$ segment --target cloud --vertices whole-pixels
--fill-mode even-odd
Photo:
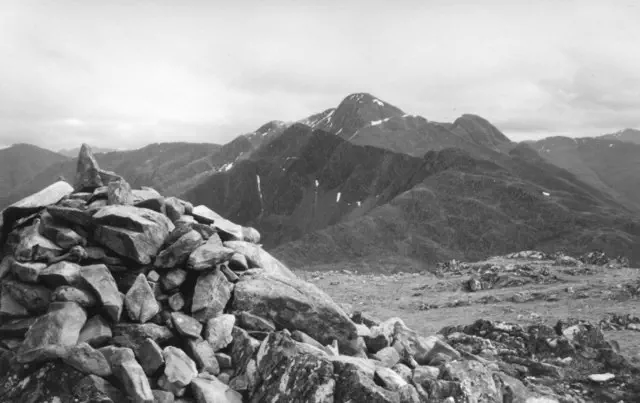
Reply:
[[[202,141],[223,143],[272,119],[295,120],[336,105],[347,93],[367,91],[410,112],[438,121],[451,121],[463,113],[479,113],[515,139],[561,133],[571,135],[596,134],[625,127],[639,127],[640,55],[634,51],[640,32],[640,8],[631,1],[450,1],[362,1],[338,2],[244,1],[237,4],[202,1],[79,2],[62,0],[54,3],[20,0],[0,4],[0,132],[0,144],[24,141],[52,148],[73,147],[83,140],[102,147],[129,148],[159,141]]]

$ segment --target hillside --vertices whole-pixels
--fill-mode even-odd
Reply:
[[[640,144],[640,130],[629,128],[627,128],[614,133],[602,135],[600,138],[605,139],[610,139],[633,143]]]
[[[150,186],[162,191],[169,190],[180,191],[180,186],[188,187],[197,180],[197,174],[210,172],[214,167],[209,157],[222,147],[218,145],[203,143],[162,143],[149,145],[136,150],[118,151],[96,154],[96,158],[104,169],[124,173],[134,186]],[[73,177],[76,167],[76,159],[66,159],[51,165],[39,173],[15,187],[0,197],[0,209],[51,184],[61,176],[69,179]],[[223,161],[237,156],[233,156],[222,157]],[[178,190],[171,187],[176,186]]]
[[[638,241],[630,212],[608,195],[580,181],[568,172],[546,162],[532,149],[524,145],[517,146],[508,154],[485,149],[484,153],[491,156],[491,161],[458,149],[432,151],[419,158],[367,146],[357,146],[328,133],[297,124],[244,160],[235,163],[232,169],[214,175],[182,195],[197,204],[204,204],[239,223],[257,228],[264,234],[263,243],[278,256],[295,267],[342,262],[353,259],[409,261],[428,263],[450,258],[481,258],[487,255],[540,246],[549,250],[565,248],[573,252],[600,246],[613,253],[634,255],[633,242]]]
[[[70,158],[75,158],[78,154],[80,151],[80,147],[78,146],[79,147],[58,150],[57,153],[61,154]],[[115,149],[111,148],[99,147],[91,146],[92,150],[95,154],[100,153],[104,153],[116,151]]]
[[[39,147],[28,144],[16,144],[4,149],[0,149],[0,195],[5,195],[26,182],[43,170],[53,164],[68,160],[65,156]]]
[[[631,208],[640,209],[640,144],[624,142],[613,137],[604,136],[596,138],[581,138],[551,137],[536,142],[531,145],[543,158],[552,163],[573,173],[577,178],[610,195]]]

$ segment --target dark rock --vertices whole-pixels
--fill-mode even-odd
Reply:
[[[39,229],[41,234],[63,249],[67,250],[78,245],[82,246],[86,245],[86,239],[81,235],[72,229],[64,225],[64,221],[59,219],[55,219],[47,210],[41,214],[41,221]]]
[[[125,401],[126,399],[125,395],[106,380],[95,375],[87,375],[74,386],[75,395],[84,397],[86,396],[88,402],[105,403],[116,403]],[[81,397],[80,401],[83,401]]]
[[[27,332],[25,336],[25,340],[18,352],[18,361],[22,363],[52,359],[62,357],[65,352],[65,347],[72,346],[76,344],[79,338],[79,334],[87,319],[86,312],[77,304],[70,302],[65,303],[52,303],[50,311],[46,314],[39,317]]]
[[[195,319],[189,316],[179,312],[172,312],[171,315],[172,321],[175,328],[179,334],[186,337],[199,338],[202,332],[203,325]]]
[[[201,235],[196,231],[190,230],[165,249],[161,251],[155,259],[154,266],[158,268],[171,268],[183,266],[193,251],[201,245],[202,241]]]
[[[240,375],[245,372],[248,362],[254,357],[260,346],[260,342],[248,335],[248,333],[239,327],[234,327],[232,333],[233,341],[231,345],[230,355],[234,366],[234,375]]]
[[[15,319],[4,322],[0,325],[0,339],[13,338],[23,338],[30,327],[34,324],[37,319],[36,317],[30,317],[32,318]]]
[[[9,256],[5,256],[1,259],[0,260],[0,280],[10,273],[11,267],[13,263],[16,260],[10,254]]]
[[[235,252],[229,260],[229,265],[232,270],[239,271],[244,271],[248,269],[249,268],[248,263],[246,258],[243,254]]]
[[[75,208],[56,206],[48,206],[47,211],[51,216],[55,218],[78,226],[84,229],[89,229],[92,225],[93,222],[91,214],[87,211]]]
[[[175,227],[166,216],[156,212],[131,206],[107,206],[99,209],[93,217],[97,226],[94,235],[95,240],[121,256],[131,259],[139,264],[150,264],[152,257],[156,256],[168,235]]]
[[[316,340],[310,336],[303,332],[298,330],[296,330],[292,332],[292,338],[297,341],[309,344],[323,351],[324,347],[324,346]]]
[[[245,277],[236,284],[232,306],[235,312],[245,311],[272,320],[278,327],[285,328],[291,331],[300,330],[306,333],[324,345],[332,343],[333,340],[337,340],[341,350],[348,354],[352,354],[356,352],[357,333],[355,325],[349,318],[344,311],[333,302],[330,297],[313,285],[296,278],[277,277],[266,275],[251,277]]]
[[[224,274],[228,281],[232,283],[236,283],[239,279],[238,275],[237,275],[225,264],[220,264],[222,265],[218,265],[218,270],[219,270]]]
[[[200,321],[205,321],[213,317],[221,315],[230,298],[233,288],[233,284],[228,282],[223,274],[217,270],[213,272],[199,274],[198,278],[195,286],[191,308],[192,316]]]
[[[154,211],[163,214],[166,212],[164,198],[160,196],[159,197],[147,199],[134,204],[135,207],[142,208]]]
[[[154,189],[150,187],[143,186],[139,189],[133,189],[132,191],[134,198],[135,203],[138,203],[142,201],[162,197],[159,192]]]
[[[143,273],[139,274],[134,283],[125,296],[124,302],[131,320],[137,322],[144,323],[148,321],[160,311],[160,306],[156,300],[154,293],[149,284],[145,275]]]
[[[103,307],[105,313],[112,321],[117,322],[120,318],[122,311],[123,303],[123,299],[119,291],[115,281],[108,268],[103,264],[85,266],[81,268],[80,275],[89,288],[96,294]]]
[[[224,314],[217,317],[208,319],[206,323],[203,335],[204,339],[208,341],[216,352],[224,348],[230,344],[233,339],[232,335],[236,319],[234,315]]]
[[[79,343],[85,342],[94,347],[100,347],[107,343],[112,338],[112,332],[107,322],[99,315],[95,315],[88,320],[83,327],[79,335],[78,342]]]
[[[277,276],[282,276],[288,278],[295,278],[296,276],[283,264],[267,252],[263,250],[261,246],[247,242],[241,241],[229,241],[224,242],[224,246],[232,250],[237,253],[244,255],[248,263],[251,268],[262,268],[265,273]]]
[[[12,296],[6,284],[0,284],[0,318],[19,318],[29,316],[29,311]]]

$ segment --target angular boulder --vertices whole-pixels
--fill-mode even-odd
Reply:
[[[51,265],[42,270],[39,277],[40,281],[52,288],[56,288],[61,286],[78,284],[81,278],[80,273],[80,265],[66,261],[62,261]]]
[[[260,274],[252,277],[244,277],[236,284],[232,308],[236,312],[246,311],[261,317],[270,319],[280,328],[284,328],[292,331],[299,330],[307,334],[324,345],[330,344],[336,339],[341,351],[347,354],[355,354],[358,350],[356,346],[358,336],[356,326],[342,309],[327,295],[315,286],[298,279]]]
[[[43,316],[39,317],[26,333],[24,342],[20,347],[18,354],[18,361],[22,363],[27,363],[35,361],[57,358],[64,356],[67,347],[75,345],[78,340],[80,332],[86,321],[87,317],[85,310],[75,303],[68,302],[66,303],[53,303],[49,312]]]
[[[232,250],[216,243],[213,236],[205,243],[196,248],[190,255],[187,262],[187,268],[198,271],[206,270],[214,268],[219,264],[228,261],[234,253]]]
[[[257,361],[258,383],[251,398],[251,402],[281,402],[294,401],[318,403],[325,402],[334,402],[335,381],[333,377],[333,365],[327,355],[306,344],[297,342],[292,339],[289,332],[285,331],[271,333],[262,343],[257,354]]]
[[[241,394],[233,390],[228,386],[214,377],[212,378],[206,378],[196,377],[191,381],[190,388],[192,393],[197,403],[242,403],[243,401]]]
[[[191,308],[192,316],[200,321],[205,321],[211,318],[221,315],[231,296],[233,286],[219,270],[207,273],[203,273],[198,277],[194,291],[192,304]]]
[[[133,284],[125,296],[124,301],[128,313],[131,320],[135,322],[144,323],[148,321],[152,318],[159,312],[161,308],[155,297],[154,292],[151,288],[145,276],[142,272],[136,278]]]
[[[116,283],[108,268],[103,264],[83,266],[80,271],[80,276],[89,288],[95,293],[103,307],[105,313],[112,321],[117,322],[122,312],[123,300],[119,291]]]
[[[179,267],[184,265],[192,252],[202,244],[202,236],[196,230],[190,230],[183,235],[158,254],[154,262],[154,267],[161,268],[171,269],[175,267]]]
[[[111,205],[99,209],[93,216],[96,226],[94,233],[95,240],[119,255],[131,259],[140,264],[149,264],[158,253],[168,235],[174,228],[173,224],[165,215],[149,210],[131,206]]]

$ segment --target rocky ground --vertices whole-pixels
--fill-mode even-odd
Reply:
[[[0,402],[90,403],[142,402],[183,403],[292,402],[338,403],[499,402],[640,402],[640,370],[633,336],[639,335],[640,322],[635,313],[640,284],[634,270],[626,268],[626,262],[595,253],[578,260],[560,254],[552,259],[536,251],[471,264],[448,261],[429,274],[362,277],[350,272],[294,273],[262,248],[258,231],[232,223],[208,208],[172,197],[164,198],[152,189],[132,189],[122,177],[99,168],[88,147],[82,146],[74,187],[62,180],[3,210],[0,223]]]

